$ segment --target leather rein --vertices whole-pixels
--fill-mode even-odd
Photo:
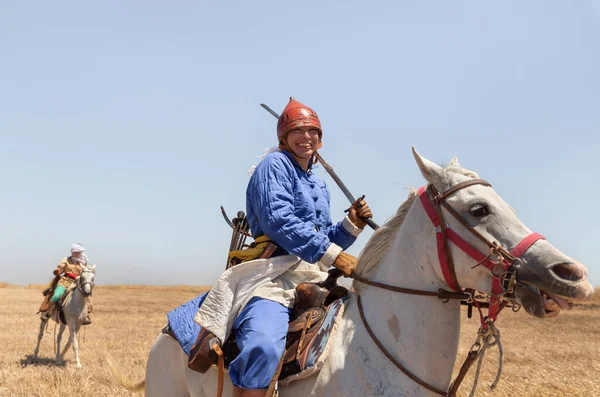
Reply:
[[[505,294],[512,293],[517,280],[517,273],[522,264],[520,257],[536,242],[544,237],[537,233],[530,234],[509,251],[496,242],[491,242],[465,221],[447,202],[448,197],[465,188],[476,185],[491,186],[487,181],[480,179],[472,179],[459,183],[441,193],[431,184],[419,189],[418,195],[425,210],[436,229],[436,236],[439,262],[446,283],[453,292],[440,288],[437,292],[418,290],[394,286],[367,279],[354,273],[350,276],[358,282],[398,293],[436,297],[446,302],[453,298],[478,307],[481,324],[479,335],[484,337],[489,336],[500,311],[508,305],[508,301],[502,299]],[[475,290],[461,288],[458,282],[450,249],[450,241],[469,256],[488,269],[493,275],[491,294],[486,297],[488,308],[488,315],[484,316],[481,309],[482,303],[475,300]],[[456,378],[450,385],[448,390],[442,390],[431,385],[416,376],[405,367],[385,348],[374,334],[365,317],[360,296],[357,291],[357,301],[360,317],[367,331],[380,350],[394,365],[415,382],[427,389],[442,396],[455,397],[459,386],[471,366],[479,357],[481,351],[475,346],[469,352]],[[448,226],[443,217],[442,207],[472,234],[490,248],[490,253],[485,255],[464,240]],[[496,262],[491,257],[497,257]]]

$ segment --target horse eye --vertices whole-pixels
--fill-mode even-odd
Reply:
[[[489,214],[489,210],[488,210],[487,206],[481,204],[477,204],[472,207],[471,206],[470,212],[473,216],[478,217],[483,217]]]

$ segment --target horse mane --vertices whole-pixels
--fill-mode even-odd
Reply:
[[[355,273],[363,277],[375,267],[390,248],[395,236],[400,229],[405,219],[417,196],[417,190],[411,186],[408,198],[399,207],[394,216],[387,221],[378,229],[372,235],[359,256]]]
[[[358,262],[354,273],[364,277],[377,265],[387,252],[391,246],[397,233],[403,224],[410,209],[415,201],[418,192],[416,188],[410,186],[410,191],[408,197],[400,206],[392,218],[387,221],[377,230],[373,234],[358,257]],[[444,168],[444,173],[456,173],[471,178],[478,179],[479,175],[475,172],[467,170],[454,164],[450,164]]]
[[[75,289],[77,289],[77,280],[76,280],[66,289],[65,293],[65,297],[62,302],[62,307],[65,307],[71,302]]]

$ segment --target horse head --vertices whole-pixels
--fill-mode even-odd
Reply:
[[[428,181],[427,198],[434,209],[442,213],[430,212],[431,218],[441,214],[442,220],[436,229],[439,234],[441,228],[448,228],[451,242],[447,244],[447,256],[453,258],[455,281],[463,288],[469,288],[489,294],[499,294],[523,306],[529,314],[539,317],[554,317],[563,309],[569,309],[573,302],[591,300],[594,290],[587,277],[587,269],[583,264],[563,253],[540,235],[534,233],[521,221],[512,207],[504,201],[488,183],[479,179],[476,173],[462,168],[457,159],[453,158],[447,167],[443,168],[419,155],[413,148],[413,154],[423,176]],[[449,281],[449,271],[438,265],[433,267],[442,280]],[[494,292],[494,285],[501,286]],[[473,249],[480,253],[468,253]]]
[[[81,293],[86,297],[90,296],[92,292],[94,285],[96,265],[89,267],[82,265],[83,270],[77,280],[78,284],[78,288]]]

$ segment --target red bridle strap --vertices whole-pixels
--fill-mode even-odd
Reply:
[[[545,237],[538,233],[533,232],[525,238],[510,251],[510,253],[512,256],[517,258],[522,256],[534,243],[541,239],[545,239]]]
[[[461,291],[460,286],[455,283],[452,277],[450,268],[448,264],[448,259],[446,255],[446,250],[444,249],[445,241],[443,234],[437,231],[436,234],[438,257],[443,275],[446,283],[453,291]],[[430,219],[435,227],[440,226],[441,221],[437,214],[426,193],[426,186],[419,188],[418,194],[422,204]],[[451,233],[455,236],[462,240],[459,236],[454,233]],[[451,234],[448,234],[449,238],[451,238]],[[449,228],[448,232],[452,232]],[[468,243],[464,242],[467,246]]]
[[[504,289],[501,282],[501,275],[494,273],[494,267],[498,264],[492,260],[466,241],[450,228],[445,227],[447,238],[455,245],[473,259],[493,273],[493,279],[492,284],[488,319],[495,321],[499,312],[505,305],[502,304],[500,299]],[[450,288],[456,291],[462,291],[462,288],[454,282],[448,262],[446,251],[444,247],[445,241],[444,235],[440,232],[436,230],[436,237],[438,252],[438,256],[442,273],[447,284]],[[427,187],[425,186],[418,189],[418,195],[423,206],[430,219],[435,227],[440,226],[442,220],[433,206],[427,193]],[[509,253],[515,258],[520,258],[533,244],[544,237],[538,233],[531,233],[515,246]],[[506,272],[510,267],[511,263],[502,257],[501,265]]]

